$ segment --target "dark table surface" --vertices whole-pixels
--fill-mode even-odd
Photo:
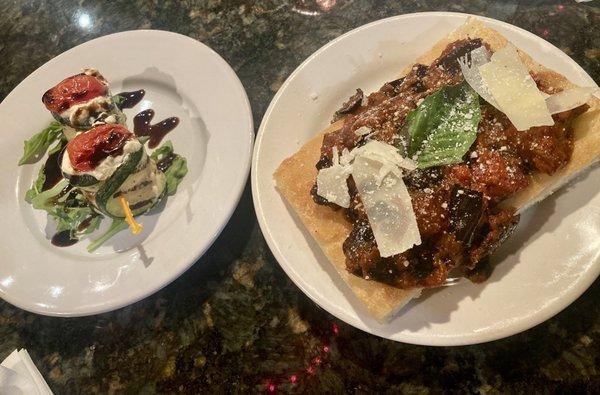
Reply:
[[[0,301],[0,360],[17,347],[26,348],[55,393],[250,392],[272,390],[330,393],[353,392],[391,392],[424,393],[448,390],[464,392],[600,392],[600,284],[597,280],[585,294],[554,318],[521,334],[487,344],[453,348],[413,346],[377,338],[350,327],[317,307],[291,283],[270,253],[258,227],[248,186],[232,219],[210,250],[186,273],[164,289],[142,301],[117,311],[91,317],[64,319],[33,315]],[[238,73],[251,101],[256,127],[276,90],[297,65],[326,42],[362,24],[392,15],[435,10],[466,12],[501,19],[542,36],[575,59],[596,81],[600,83],[600,11],[598,2],[576,2],[459,0],[453,1],[414,0],[398,2],[326,0],[286,1],[194,1],[137,0],[133,1],[4,1],[0,2],[0,99],[4,98],[24,77],[48,60],[79,43],[110,33],[134,29],[162,29],[182,33],[206,43],[224,57]],[[84,13],[90,17],[90,25],[78,23]]]

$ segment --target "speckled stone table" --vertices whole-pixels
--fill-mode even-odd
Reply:
[[[267,391],[327,393],[365,393],[494,392],[507,393],[557,392],[566,393],[600,393],[600,285],[598,281],[579,299],[555,317],[530,330],[507,339],[470,347],[433,348],[400,344],[374,337],[348,326],[318,308],[291,283],[271,255],[257,225],[248,187],[231,221],[206,255],[175,282],[143,301],[114,312],[91,317],[69,319],[49,318],[28,313],[0,301],[0,360],[16,347],[26,347],[51,387],[57,393],[241,393]],[[600,11],[598,1],[579,3],[574,2],[461,0],[453,1],[416,0],[396,2],[333,0],[261,1],[160,1],[156,0],[114,1],[16,1],[0,0],[0,100],[36,67],[69,48],[93,38],[119,31],[144,28],[172,30],[202,41],[222,55],[238,73],[251,99],[256,127],[277,88],[300,62],[328,41],[364,23],[398,14],[436,10],[460,11],[493,17],[520,26],[549,40],[575,59],[596,81],[600,83]]]

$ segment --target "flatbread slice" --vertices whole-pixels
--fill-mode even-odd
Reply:
[[[312,199],[310,191],[315,181],[317,173],[315,165],[319,158],[324,134],[341,128],[343,124],[342,120],[331,125],[308,142],[293,156],[284,160],[274,174],[277,188],[293,209],[345,282],[373,316],[378,320],[384,322],[396,314],[406,303],[420,295],[421,289],[402,290],[382,283],[367,280],[351,274],[346,270],[345,257],[342,248],[343,243],[350,233],[352,226],[346,219],[342,211],[334,211],[329,207],[316,204]],[[590,109],[574,121],[574,149],[572,158],[565,168],[551,176],[536,173],[530,186],[511,197],[505,204],[516,207],[520,212],[541,200],[559,188],[600,158],[600,100],[594,97],[588,103]],[[438,58],[447,45],[459,39],[472,38],[482,38],[494,52],[504,47],[509,42],[496,31],[486,27],[477,19],[471,18],[466,23],[439,42],[429,51],[414,62],[428,65]],[[556,88],[566,89],[574,86],[563,76],[538,64],[529,56],[519,51],[524,64],[532,71],[536,72],[544,84]],[[408,65],[399,76],[404,76],[409,72],[412,65]]]

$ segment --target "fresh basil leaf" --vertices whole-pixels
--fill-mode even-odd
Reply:
[[[87,249],[90,253],[94,251],[104,243],[112,237],[121,231],[129,227],[124,219],[114,219],[109,229],[103,234],[98,238],[94,240],[88,245]]]
[[[466,82],[457,85],[445,87],[425,98],[416,109],[410,112],[401,132],[408,140],[408,155],[416,159],[419,168],[424,168],[461,162],[462,158],[474,142],[477,135],[477,128],[481,115],[477,93]]]
[[[439,124],[441,112],[439,110],[443,105],[443,96],[437,92],[425,98],[421,104],[414,110],[409,113],[406,119],[405,127],[407,128],[409,144],[408,145],[408,155],[412,156],[416,154],[422,146],[423,142],[428,136],[429,132],[434,129],[437,124]]]
[[[52,122],[49,126],[29,139],[24,142],[24,151],[22,156],[17,165],[29,164],[37,162],[45,153],[48,148],[51,144],[62,136],[62,125],[57,122]]]
[[[172,160],[170,166],[165,170],[166,182],[166,195],[170,196],[175,194],[179,184],[188,172],[187,163],[186,159],[179,155],[175,154],[175,156]],[[173,154],[173,147],[171,141],[167,141],[160,147],[153,152],[150,156],[157,162],[164,158]]]

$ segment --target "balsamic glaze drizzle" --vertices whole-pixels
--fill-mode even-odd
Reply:
[[[119,109],[128,109],[132,108],[136,105],[141,101],[145,94],[145,90],[141,89],[136,91],[122,92],[117,95],[120,96],[124,99],[118,106]]]
[[[165,136],[179,124],[179,117],[170,117],[159,122],[159,123],[152,125],[150,123],[155,114],[153,109],[149,109],[144,111],[143,111],[136,115],[133,120],[134,126],[134,132],[136,136],[149,136],[150,139],[148,144],[149,148],[156,148]]]
[[[49,155],[46,161],[42,170],[45,178],[42,188],[42,192],[50,189],[54,186],[63,178],[60,166],[60,162],[62,158],[63,149]]]
[[[176,154],[172,153],[170,153],[170,154],[166,156],[159,160],[156,164],[158,170],[164,172],[172,165],[172,163],[177,156]]]
[[[74,239],[70,237],[70,230],[66,230],[64,231],[59,232],[52,236],[51,241],[52,244],[59,247],[65,247],[70,246],[78,242],[78,239]]]

